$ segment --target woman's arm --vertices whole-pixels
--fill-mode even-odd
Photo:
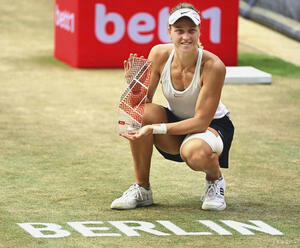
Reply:
[[[153,128],[153,125],[148,125],[141,128],[136,134],[132,136],[127,138],[134,140],[146,135],[149,135],[153,133],[153,129],[156,129],[155,133],[166,133],[173,135],[180,135],[193,133],[204,132],[208,129],[209,125],[213,118],[218,106],[220,99],[223,85],[224,85],[226,70],[225,66],[221,60],[216,56],[208,52],[206,61],[204,64],[200,82],[202,85],[196,104],[194,117],[181,121],[172,123],[168,123],[164,124],[159,127]],[[159,81],[155,80],[155,73],[154,77],[151,82],[153,88],[149,92],[151,100],[156,88]]]
[[[222,89],[224,82],[225,77],[226,69],[223,63],[217,56],[210,54],[208,59],[205,63],[203,68],[202,77],[202,87],[199,94],[196,104],[194,117],[179,122],[171,123],[167,123],[167,133],[169,134],[178,135],[191,133],[202,132],[206,131],[210,123],[213,118],[219,103]]]
[[[150,83],[147,96],[147,103],[151,103],[159,82],[160,80],[162,70],[169,56],[170,52],[170,50],[173,48],[169,45],[164,44],[162,45],[157,45],[152,48],[149,54],[148,59],[152,61],[152,67],[150,79]]]

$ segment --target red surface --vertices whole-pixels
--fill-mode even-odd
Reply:
[[[124,1],[98,0],[56,0],[55,5],[55,57],[75,67],[86,68],[119,68],[123,67],[123,60],[127,59],[130,53],[136,53],[147,57],[152,46],[158,44],[167,42],[167,21],[169,11],[178,3],[183,1],[169,0],[161,1],[157,0],[147,1],[138,1],[134,0]],[[205,49],[214,53],[220,57],[226,65],[230,66],[237,65],[237,36],[238,14],[238,0],[212,0],[208,1],[194,0],[191,3],[200,11],[201,19],[201,35],[200,40]]]

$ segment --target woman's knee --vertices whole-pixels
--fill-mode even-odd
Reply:
[[[213,152],[211,148],[203,141],[192,142],[194,141],[192,139],[191,141],[186,143],[181,149],[181,156],[182,158],[187,164],[190,168],[196,171],[204,171],[211,165],[209,164],[215,163],[215,159],[219,158],[218,157],[217,154]]]
[[[143,117],[143,125],[146,125],[158,123],[167,122],[167,119],[166,112],[162,106],[155,104],[151,103],[147,103],[145,106]]]

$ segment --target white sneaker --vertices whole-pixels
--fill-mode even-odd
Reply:
[[[148,190],[142,187],[137,184],[133,184],[127,191],[125,191],[121,197],[116,199],[112,202],[111,207],[113,209],[133,209],[137,207],[146,206],[152,205],[153,203],[152,191],[151,188]]]
[[[202,209],[207,210],[223,210],[226,208],[225,195],[224,197],[225,192],[226,184],[224,179],[222,175],[218,180],[212,181],[206,181],[206,186],[203,204],[202,205]]]

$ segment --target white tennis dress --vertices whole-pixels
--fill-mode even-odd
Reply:
[[[200,80],[200,70],[203,51],[201,48],[198,48],[198,57],[194,75],[191,83],[185,90],[181,91],[174,89],[171,78],[171,63],[174,56],[175,49],[173,49],[165,65],[161,75],[162,91],[168,102],[168,106],[169,110],[173,112],[177,117],[181,119],[185,119],[193,117],[195,113],[195,108],[197,99],[199,95],[201,89]],[[224,117],[225,115],[229,115],[229,112],[223,103],[220,101],[213,119],[218,119]]]

